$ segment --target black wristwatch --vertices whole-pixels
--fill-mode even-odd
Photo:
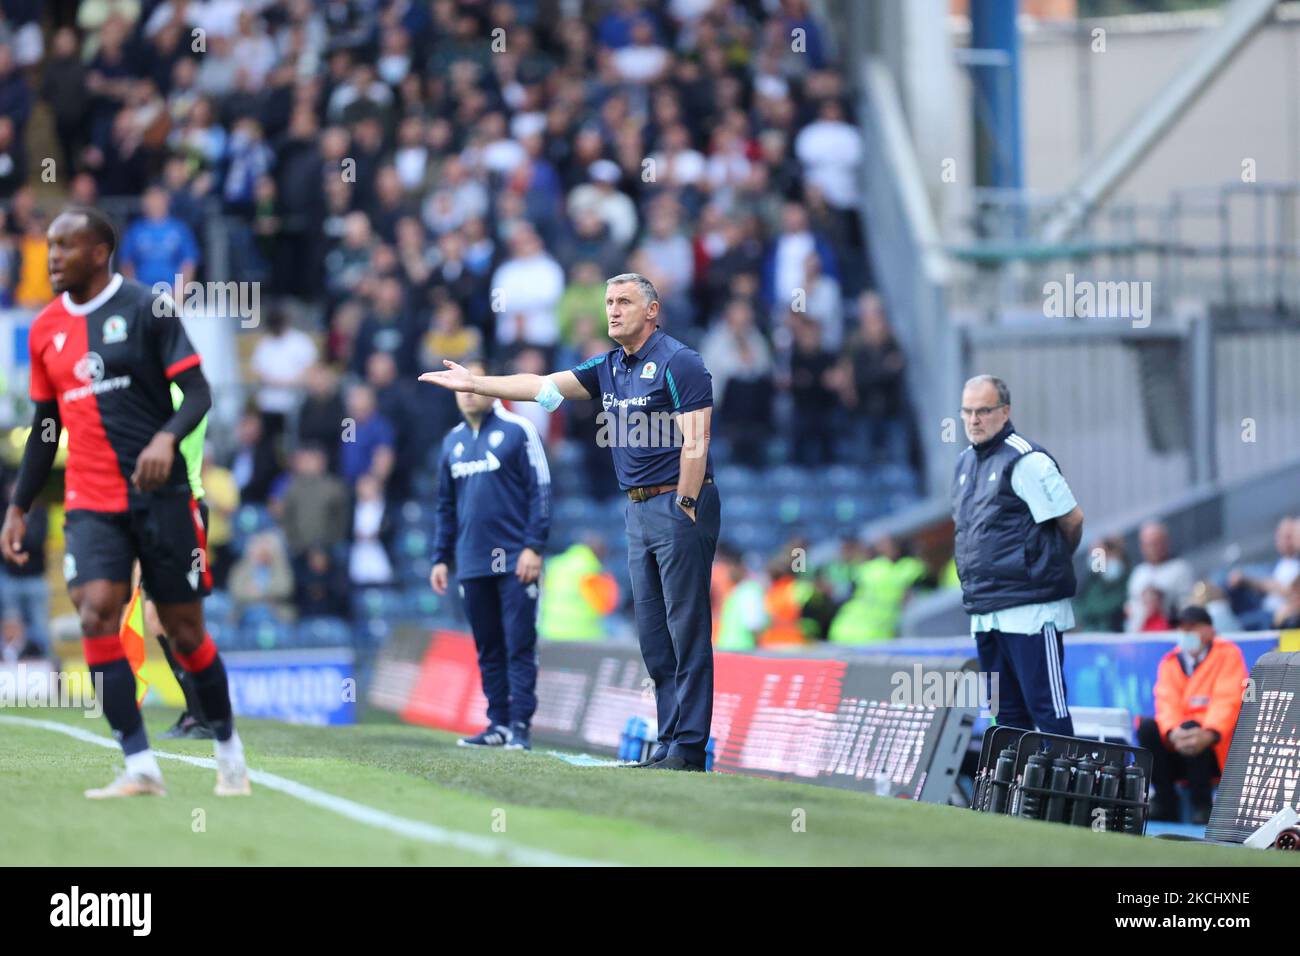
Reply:
[[[675,500],[678,505],[683,508],[689,510],[695,510],[697,506],[696,498],[694,498],[682,495],[678,495]]]

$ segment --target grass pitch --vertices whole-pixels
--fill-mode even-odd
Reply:
[[[284,779],[280,789],[254,781],[253,797],[217,799],[212,793],[215,770],[162,759],[169,796],[97,802],[84,799],[82,790],[106,783],[121,765],[120,752],[28,723],[0,722],[0,778],[5,796],[0,822],[0,865],[474,865],[531,862],[679,865],[1286,865],[1296,856],[1100,833],[810,785],[718,774],[685,774],[571,765],[544,752],[484,752],[457,748],[454,735],[406,726],[366,724],[342,728],[296,726],[243,719],[240,728],[252,768]],[[145,719],[159,752],[211,758],[211,742],[158,740],[176,712],[149,708]],[[106,723],[74,711],[8,711],[8,716],[53,721],[108,739]]]

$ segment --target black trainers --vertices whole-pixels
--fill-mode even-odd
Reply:
[[[527,725],[520,722],[511,723],[509,730],[510,740],[504,745],[504,749],[531,751],[530,731]]]
[[[650,769],[691,772],[705,772],[705,766],[690,763],[679,755],[670,755],[648,766]]]
[[[161,735],[163,739],[213,739],[215,735],[212,728],[187,712],[183,712],[173,726]]]
[[[511,741],[511,732],[509,728],[503,725],[496,725],[490,724],[485,730],[476,735],[459,739],[458,746],[467,747],[494,748],[503,748]]]
[[[667,757],[667,750],[655,750],[645,759],[640,761],[620,764],[619,766],[623,768],[644,768],[652,766],[663,760]]]

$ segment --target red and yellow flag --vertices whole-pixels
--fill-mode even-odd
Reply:
[[[149,686],[142,673],[142,668],[146,659],[146,651],[144,613],[144,599],[141,588],[137,586],[129,604],[120,629],[120,640],[131,668],[137,679],[137,704],[141,704],[146,696]]]

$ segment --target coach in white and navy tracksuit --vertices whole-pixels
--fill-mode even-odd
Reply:
[[[1071,603],[1076,587],[1072,556],[1082,535],[1083,516],[1054,459],[1041,446],[1018,435],[1010,422],[1010,393],[1003,380],[983,374],[968,381],[963,389],[961,414],[971,445],[959,455],[952,486],[956,565],[982,671],[998,675],[998,724],[1073,737],[1063,674],[1064,650],[1062,633],[1075,625]]]
[[[439,469],[437,524],[432,585],[440,593],[446,590],[448,567],[453,562],[477,649],[483,689],[488,702],[489,726],[481,733],[461,740],[461,745],[530,749],[530,722],[536,708],[537,642],[536,619],[541,557],[550,527],[550,476],[542,441],[533,423],[488,397],[464,393],[456,397],[466,421],[452,429],[443,441]]]

